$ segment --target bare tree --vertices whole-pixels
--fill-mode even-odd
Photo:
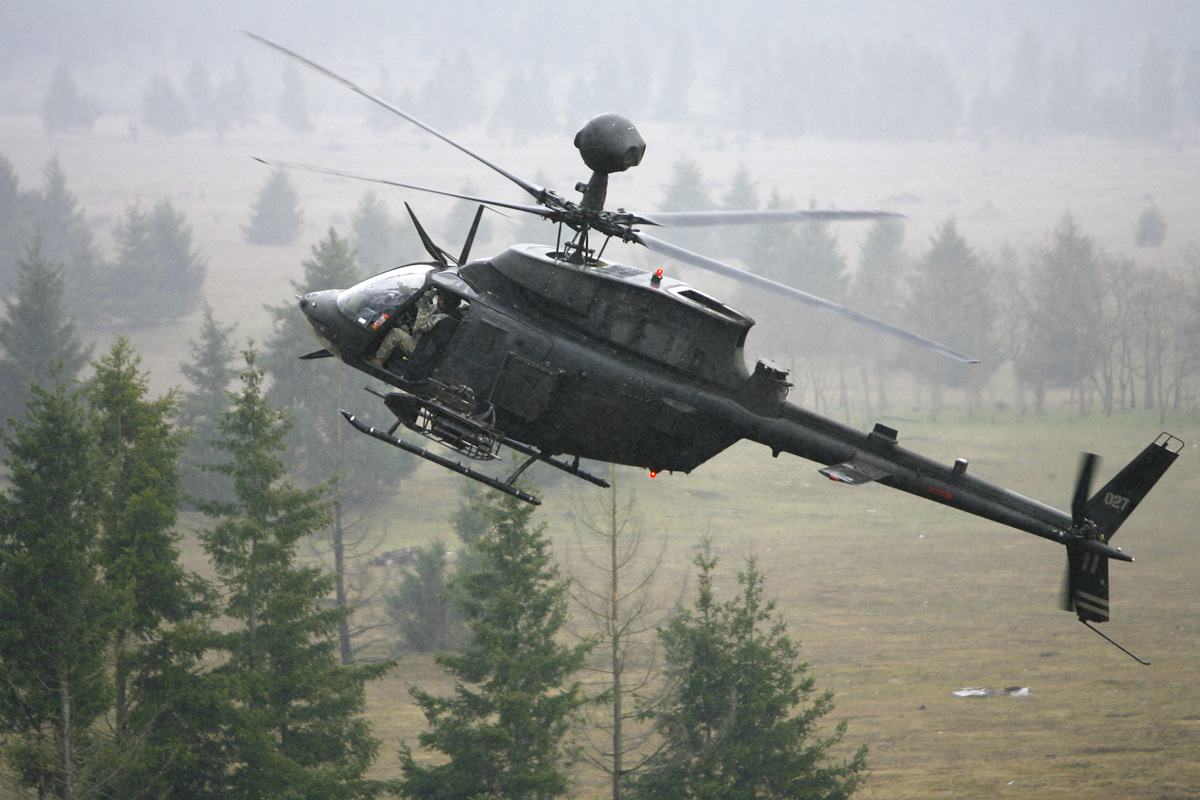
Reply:
[[[658,748],[656,734],[647,714],[665,699],[666,683],[658,664],[656,631],[672,610],[664,604],[657,586],[666,543],[663,539],[655,552],[636,512],[636,499],[613,466],[608,479],[613,486],[575,505],[577,553],[572,554],[570,594],[582,629],[575,633],[596,640],[588,669],[596,676],[585,684],[598,702],[587,706],[585,724],[579,732],[582,758],[609,777],[613,800],[622,800],[625,780],[640,771]]]

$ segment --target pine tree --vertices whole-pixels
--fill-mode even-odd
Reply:
[[[213,125],[219,137],[223,137],[234,125],[246,125],[254,120],[254,99],[251,89],[252,84],[249,73],[243,61],[239,59],[234,63],[234,74],[220,82],[216,90],[213,101]]]
[[[850,293],[851,307],[887,322],[898,322],[902,315],[902,279],[909,271],[909,258],[904,249],[904,225],[894,220],[880,219],[871,226],[861,246],[858,267]],[[888,375],[895,371],[897,345],[873,330],[861,329],[853,334],[854,343],[848,351],[861,354],[874,353],[874,358],[861,360],[859,368],[867,409],[887,410],[889,404],[886,386]],[[871,384],[873,370],[875,386],[872,392]]]
[[[193,246],[192,232],[184,214],[165,199],[160,201],[147,213],[138,201],[129,205],[114,234],[118,251],[117,260],[110,266],[106,284],[109,297],[104,306],[113,319],[141,325],[152,325],[177,319],[195,310],[201,302],[201,293],[207,270],[206,261]]]
[[[1159,208],[1152,204],[1139,215],[1134,239],[1136,246],[1143,248],[1157,248],[1163,243],[1167,232],[1167,223],[1165,217]]]
[[[292,130],[302,134],[310,132],[314,127],[309,115],[303,85],[299,73],[294,64],[289,62],[283,74],[284,89],[277,108],[277,118]]]
[[[56,68],[42,106],[42,118],[43,126],[47,134],[52,135],[56,133],[80,128],[90,130],[100,114],[99,106],[95,98],[81,93],[69,71],[64,64],[59,64]]]
[[[339,413],[341,408],[352,408],[357,398],[365,398],[360,375],[325,362],[300,361],[296,356],[313,342],[310,330],[292,301],[270,309],[276,323],[263,359],[273,381],[268,396],[271,403],[288,408],[296,422],[285,457],[293,473],[303,485],[312,486],[326,482],[338,504],[327,533],[338,607],[350,607],[348,580],[355,554],[349,544],[351,523],[342,510],[372,505],[396,487],[396,482],[414,468],[416,459],[396,453],[381,453],[376,442],[350,428]],[[332,288],[345,288],[357,282],[358,272],[348,241],[331,228],[326,238],[312,247],[312,257],[304,262],[304,281],[292,283],[296,294]],[[341,651],[347,664],[352,658],[349,621],[340,625]]]
[[[259,192],[252,209],[250,225],[242,226],[244,240],[250,244],[279,246],[292,244],[299,237],[304,217],[297,207],[298,197],[290,179],[284,169],[276,168]]]
[[[0,415],[5,419],[22,416],[29,397],[29,386],[35,383],[44,387],[53,387],[58,380],[69,381],[79,375],[90,354],[90,347],[84,347],[73,321],[65,312],[63,300],[64,281],[61,268],[51,263],[43,256],[39,241],[35,240],[20,263],[19,286],[15,300],[4,297],[6,317],[0,321],[0,349],[4,350],[0,362]]]
[[[815,681],[798,659],[799,647],[787,634],[785,624],[775,616],[775,603],[764,598],[764,580],[752,557],[738,576],[739,595],[724,603],[717,602],[712,577],[718,562],[707,543],[694,562],[698,569],[698,593],[694,607],[679,611],[661,632],[668,670],[675,683],[674,695],[656,719],[666,743],[646,772],[635,779],[628,794],[638,800],[750,800],[832,800],[850,797],[861,783],[866,766],[866,747],[841,764],[830,763],[830,751],[844,737],[844,721],[829,736],[821,736],[816,723],[833,709],[832,691],[815,695]]]
[[[664,197],[660,207],[662,211],[707,211],[715,208],[715,204],[707,188],[700,164],[693,159],[681,158],[672,165],[670,178],[667,184],[663,187]],[[709,244],[714,236],[711,232],[700,228],[672,232],[670,239],[674,244],[702,253],[710,252]]]
[[[556,640],[566,618],[566,589],[551,561],[544,525],[532,525],[533,507],[507,495],[488,493],[488,528],[474,545],[482,557],[474,570],[459,574],[456,601],[470,631],[467,644],[457,653],[438,655],[437,662],[457,680],[454,695],[442,698],[418,689],[411,690],[430,727],[417,738],[422,747],[444,754],[445,760],[438,764],[418,763],[407,744],[401,748],[402,794],[414,800],[466,800],[478,797],[543,800],[563,795],[568,788],[563,742],[573,714],[585,699],[573,675],[583,666],[587,645],[567,647]]]
[[[64,296],[68,307],[75,315],[94,314],[96,302],[102,298],[102,293],[98,291],[96,277],[101,260],[93,240],[93,232],[77,199],[67,186],[65,173],[57,157],[48,162],[44,171],[43,187],[30,197],[28,232],[24,240],[31,243],[33,237],[40,237],[42,250],[47,259],[62,266],[65,281]]]
[[[17,263],[27,249],[25,244],[33,215],[32,207],[33,203],[29,193],[20,189],[20,182],[11,162],[6,156],[0,153],[0,286],[8,294],[18,272]]]
[[[193,119],[186,101],[168,78],[161,74],[155,74],[143,95],[142,106],[142,123],[168,137],[173,137],[189,130],[193,127]]]
[[[1067,214],[1060,222],[1049,243],[1033,255],[1028,283],[1028,301],[1024,310],[1026,341],[1020,345],[1021,357],[1016,364],[1018,377],[1034,387],[1035,413],[1044,412],[1046,390],[1052,386],[1080,387],[1092,374],[1098,353],[1093,344],[1101,339],[1102,320],[1099,311],[1104,291],[1103,271],[1104,261],[1093,240],[1085,235],[1073,217]],[[1083,394],[1080,390],[1079,397],[1082,408]]]
[[[391,216],[386,205],[373,190],[362,196],[351,221],[352,229],[351,241],[353,245],[355,261],[363,275],[374,275],[409,261],[410,244],[405,225]]]
[[[206,302],[202,308],[202,325],[197,339],[190,342],[191,361],[181,364],[180,369],[193,388],[184,393],[178,424],[191,432],[182,460],[184,468],[182,484],[186,496],[203,500],[232,500],[232,488],[227,478],[201,467],[217,462],[217,451],[213,444],[219,434],[218,425],[231,406],[227,392],[235,375],[234,362],[237,352],[230,339],[235,326],[221,324],[215,318],[211,307]]]
[[[967,391],[968,409],[971,413],[981,405],[981,389],[999,364],[999,346],[994,327],[999,312],[995,297],[992,270],[959,233],[955,220],[945,221],[931,241],[929,249],[915,265],[910,282],[911,292],[906,315],[913,330],[940,341],[945,341],[982,362],[969,368],[927,351],[911,354],[911,368],[932,391],[931,415],[935,419],[942,407],[942,387],[962,388]]]
[[[44,795],[75,798],[78,778],[88,759],[81,746],[90,725],[109,708],[106,662],[110,608],[97,568],[95,545],[98,531],[98,464],[96,440],[86,408],[66,387],[65,375],[52,374],[52,391],[31,385],[27,419],[0,438],[11,454],[7,460],[9,485],[0,499],[0,731],[4,732],[3,755],[18,782]]]
[[[464,628],[462,619],[453,605],[448,585],[451,579],[445,543],[436,539],[428,547],[418,548],[412,570],[405,573],[396,589],[386,597],[387,610],[406,649],[421,653],[444,652],[452,649],[462,642]]]
[[[379,748],[362,716],[365,682],[383,676],[390,663],[349,667],[338,664],[335,627],[346,611],[317,606],[332,588],[332,580],[315,567],[303,566],[297,560],[297,544],[329,524],[329,507],[320,499],[325,487],[297,489],[288,481],[282,457],[291,425],[286,411],[268,405],[263,392],[264,375],[250,349],[230,414],[218,425],[223,437],[217,446],[230,460],[213,468],[233,479],[235,500],[203,504],[217,524],[201,537],[225,598],[224,611],[234,627],[218,639],[226,661],[212,672],[225,682],[229,701],[217,709],[224,743],[224,771],[216,794],[228,798],[305,797],[368,798],[376,796],[385,786],[364,776]]]
[[[182,622],[198,610],[199,583],[181,567],[175,527],[180,497],[179,461],[185,439],[172,425],[180,402],[175,391],[156,399],[148,398],[148,374],[140,369],[141,360],[124,337],[119,337],[105,355],[93,364],[95,374],[84,386],[84,394],[94,411],[99,437],[100,527],[98,554],[112,610],[114,682],[114,730],[118,752],[128,746],[130,710],[136,704],[134,685],[140,675],[158,668],[151,654],[162,637],[162,628]]]
[[[731,259],[738,263],[747,264],[756,233],[755,226],[727,226],[710,240],[712,247],[711,254],[721,259]],[[746,167],[741,164],[731,179],[728,187],[721,198],[720,207],[724,210],[756,210],[760,203],[757,184]]]

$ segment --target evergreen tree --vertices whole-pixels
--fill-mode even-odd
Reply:
[[[717,236],[711,238],[711,254],[718,258],[730,259],[747,265],[757,233],[756,226],[737,225],[722,228]],[[760,201],[757,184],[746,167],[742,164],[734,174],[727,189],[721,198],[720,208],[724,210],[754,210],[759,207]]]
[[[832,691],[814,695],[815,679],[807,674],[807,664],[798,662],[799,646],[787,635],[785,623],[775,616],[775,602],[764,599],[764,580],[752,557],[738,576],[739,595],[723,604],[716,600],[712,576],[718,562],[707,545],[695,560],[699,581],[695,606],[679,611],[660,633],[666,652],[667,668],[675,683],[674,695],[656,719],[667,744],[632,784],[629,794],[638,800],[746,800],[750,798],[800,800],[849,798],[861,784],[866,767],[866,747],[861,748],[849,761],[832,764],[830,750],[842,740],[846,724],[841,722],[830,736],[821,736],[816,723],[833,709]]]
[[[31,196],[31,205],[29,213],[29,232],[24,240],[29,243],[33,236],[41,237],[41,249],[48,260],[62,265],[65,281],[64,296],[69,309],[78,316],[95,313],[96,301],[102,299],[95,280],[100,258],[93,241],[93,232],[76,197],[67,187],[65,174],[57,157],[50,159],[45,168],[43,187]]]
[[[945,222],[933,238],[928,251],[916,264],[910,281],[911,293],[906,315],[913,330],[936,340],[945,342],[981,361],[968,369],[939,355],[926,351],[911,354],[912,369],[930,388],[933,395],[931,413],[934,419],[942,408],[942,387],[964,388],[967,392],[968,410],[972,412],[981,405],[980,391],[999,363],[999,347],[994,327],[998,314],[991,270],[985,261],[977,255],[958,232],[956,222],[951,218]]]
[[[302,134],[310,132],[314,127],[309,114],[303,85],[299,72],[293,63],[289,62],[285,68],[283,75],[283,84],[284,88],[277,109],[277,118],[292,130]]]
[[[1165,217],[1157,205],[1151,205],[1140,214],[1136,228],[1135,243],[1138,247],[1149,248],[1155,248],[1160,246],[1166,237],[1167,225]]]
[[[715,204],[707,188],[700,164],[694,160],[682,157],[672,165],[670,178],[667,184],[663,187],[664,197],[660,207],[662,211],[707,211],[715,208]],[[701,228],[673,231],[670,235],[670,240],[677,245],[701,253],[709,252],[709,244],[713,236],[711,231]]]
[[[311,332],[292,301],[270,309],[276,323],[263,360],[273,380],[268,394],[271,403],[288,408],[297,422],[285,457],[294,475],[303,485],[312,486],[326,482],[338,505],[326,531],[337,604],[349,610],[348,578],[353,571],[354,556],[363,554],[352,552],[350,522],[341,509],[373,505],[415,467],[416,458],[393,453],[381,453],[376,442],[352,429],[343,419],[339,409],[352,407],[357,398],[364,397],[360,375],[324,362],[302,361],[296,357],[304,342],[312,342]],[[304,262],[304,281],[292,283],[297,295],[321,289],[348,287],[357,281],[358,271],[348,242],[331,227],[327,238],[312,247],[312,257]],[[344,620],[339,629],[343,657],[348,664],[352,657],[349,622]]]
[[[142,98],[142,123],[148,127],[159,132],[168,137],[172,137],[190,130],[193,126],[193,119],[186,101],[168,78],[161,74],[155,74]]]
[[[1157,140],[1168,140],[1173,133],[1178,115],[1178,101],[1175,77],[1175,59],[1169,48],[1159,44],[1152,37],[1146,45],[1137,74],[1137,124],[1140,134],[1144,137]]]
[[[214,124],[215,109],[213,91],[209,74],[203,63],[198,60],[193,63],[184,82],[184,87],[187,101],[193,118],[201,125],[206,127]]]
[[[850,307],[885,321],[894,322],[901,318],[902,296],[900,289],[903,277],[909,272],[909,258],[904,249],[904,224],[895,220],[881,219],[872,224],[861,246],[858,267],[850,293]],[[886,378],[895,368],[897,345],[873,330],[861,329],[852,334],[856,344],[851,345],[850,352],[875,354],[871,360],[860,360],[860,376],[868,409],[873,406],[881,410],[888,408],[889,404],[886,387]],[[871,386],[871,361],[874,361],[874,390]]]
[[[448,585],[450,580],[449,565],[445,543],[436,539],[428,547],[418,548],[412,570],[405,573],[395,591],[386,597],[387,610],[406,649],[423,653],[448,651],[459,645],[463,637],[463,621],[452,603]]]
[[[304,217],[297,206],[298,198],[287,172],[281,168],[276,168],[259,192],[252,209],[250,225],[242,226],[244,239],[248,244],[269,245],[290,245],[299,237]]]
[[[450,131],[476,121],[479,108],[483,105],[482,80],[468,50],[461,49],[452,57],[444,50],[440,55],[432,75],[422,91],[420,101],[423,119],[427,118],[440,129]]]
[[[230,407],[228,391],[235,375],[234,362],[237,352],[230,339],[235,326],[220,324],[215,318],[211,307],[206,302],[202,309],[203,320],[197,339],[190,342],[191,361],[181,364],[180,369],[193,388],[184,394],[179,416],[179,425],[191,432],[182,460],[184,468],[182,487],[187,496],[204,500],[230,500],[232,488],[227,478],[211,471],[203,469],[201,465],[217,463],[217,451],[213,444],[219,435],[218,426]]]
[[[138,201],[131,204],[114,232],[118,252],[116,261],[110,266],[106,289],[109,295],[105,307],[112,318],[142,325],[152,325],[177,319],[195,310],[201,302],[201,292],[207,271],[207,262],[193,246],[192,232],[184,214],[164,198],[147,213]]]
[[[351,220],[352,232],[350,239],[353,246],[355,260],[362,275],[374,275],[402,264],[410,259],[409,252],[411,247],[407,233],[407,226],[390,214],[387,206],[374,191],[368,191],[362,197]]]
[[[35,240],[20,263],[19,284],[15,300],[5,297],[6,316],[0,323],[0,406],[0,414],[5,419],[22,416],[32,383],[51,388],[60,380],[68,382],[80,374],[90,354],[90,347],[84,347],[72,319],[66,314],[63,301],[63,278],[61,268],[49,262],[42,254],[39,241]]]
[[[0,438],[8,450],[8,487],[0,498],[0,733],[3,737],[3,756],[16,780],[43,796],[75,797],[78,781],[90,757],[83,751],[89,726],[110,707],[105,664],[110,606],[97,569],[95,544],[98,531],[99,468],[96,440],[86,408],[66,387],[66,376],[56,373],[51,376],[53,391],[31,385],[27,419]]]
[[[245,125],[254,120],[254,99],[251,87],[251,79],[243,61],[239,59],[235,62],[233,75],[221,81],[216,90],[213,101],[213,124],[219,136],[223,137],[234,125]]]
[[[151,653],[162,636],[162,628],[186,620],[195,609],[194,601],[199,586],[180,565],[175,526],[180,496],[179,461],[185,439],[172,425],[180,402],[175,391],[156,399],[148,398],[148,376],[126,338],[117,338],[108,353],[93,364],[95,374],[86,384],[83,392],[93,409],[99,434],[100,527],[98,554],[112,610],[114,704],[114,730],[118,752],[128,747],[130,710],[135,703],[134,683],[138,673],[156,669]]]
[[[468,625],[469,639],[457,653],[439,655],[435,660],[457,680],[453,696],[439,697],[419,689],[411,690],[430,727],[417,738],[422,747],[445,755],[441,764],[418,763],[407,744],[401,748],[402,794],[412,799],[463,800],[479,797],[543,800],[563,795],[568,788],[563,742],[573,714],[585,699],[573,676],[583,665],[587,646],[566,647],[555,640],[566,619],[566,588],[552,563],[543,525],[531,524],[534,507],[512,497],[493,492],[488,494],[488,528],[473,544],[482,556],[476,569],[458,575],[455,600]]]
[[[1012,77],[1005,103],[1007,113],[1006,124],[1010,131],[1023,141],[1037,139],[1043,131],[1045,116],[1045,99],[1047,80],[1043,42],[1037,33],[1030,28],[1025,28],[1016,41],[1013,56]]]
[[[27,247],[25,243],[32,218],[32,202],[29,194],[20,188],[20,182],[10,160],[0,153],[0,286],[6,293],[10,290],[18,271],[17,263]]]
[[[95,98],[81,93],[69,71],[64,64],[59,64],[56,68],[42,106],[42,118],[43,126],[47,134],[52,135],[56,133],[81,128],[89,131],[100,114],[99,106]]]
[[[228,798],[279,798],[302,797],[367,798],[376,796],[385,786],[364,776],[379,748],[362,716],[365,702],[364,682],[381,677],[391,664],[349,667],[338,664],[335,629],[345,610],[319,607],[319,601],[332,590],[332,580],[316,568],[298,563],[297,544],[329,524],[329,506],[320,499],[324,488],[296,489],[288,480],[282,456],[292,424],[285,410],[269,406],[263,392],[264,375],[252,350],[246,352],[240,390],[232,396],[233,408],[219,426],[222,437],[217,446],[230,459],[213,468],[233,481],[235,500],[205,503],[203,508],[217,523],[201,537],[225,599],[223,609],[233,628],[217,639],[225,661],[212,673],[225,683],[228,701],[217,709],[223,741],[223,769],[216,795]]]
[[[1049,244],[1034,254],[1027,283],[1028,298],[1025,309],[1023,329],[1027,338],[1019,347],[1021,356],[1015,365],[1020,379],[1033,387],[1036,413],[1043,413],[1047,388],[1062,385],[1076,390],[1092,375],[1098,353],[1092,344],[1101,339],[1103,321],[1099,313],[1104,291],[1104,261],[1093,240],[1084,234],[1073,217],[1068,214],[1062,219]],[[1079,398],[1082,409],[1083,395],[1080,391]]]

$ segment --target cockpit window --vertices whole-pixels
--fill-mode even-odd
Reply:
[[[405,302],[424,285],[427,274],[433,270],[433,266],[421,264],[404,267],[374,276],[342,292],[337,299],[337,305],[340,311],[363,327],[377,328]]]

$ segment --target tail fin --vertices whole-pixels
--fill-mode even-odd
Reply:
[[[1067,577],[1064,587],[1063,608],[1075,611],[1082,622],[1103,622],[1109,619],[1109,557],[1104,551],[1113,552],[1111,548],[1104,546],[1176,459],[1183,445],[1182,440],[1164,432],[1103,487],[1087,501],[1082,520],[1075,520],[1076,539],[1067,543]]]
[[[1075,612],[1081,621],[1102,622],[1109,620],[1109,603],[1108,558],[1073,544],[1067,544],[1067,564],[1068,576],[1065,584],[1064,609]]]
[[[1182,441],[1164,432],[1089,500],[1086,507],[1086,518],[1093,524],[1101,541],[1108,542],[1120,526],[1129,516],[1174,461],[1183,445]]]

